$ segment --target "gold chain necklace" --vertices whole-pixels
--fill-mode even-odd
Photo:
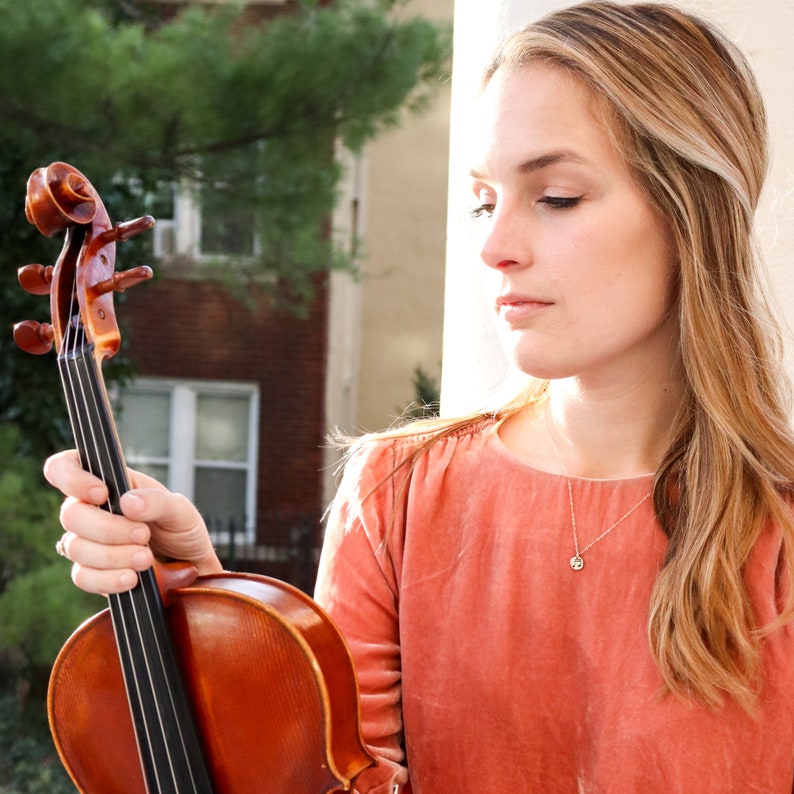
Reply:
[[[575,571],[580,571],[584,566],[583,554],[600,541],[625,520],[631,516],[641,505],[651,497],[652,490],[646,494],[622,516],[582,549],[579,548],[577,528],[571,479],[553,437],[551,430],[548,410],[545,410],[545,416],[547,433],[556,457],[566,479],[569,500],[572,532],[573,536],[575,554],[570,560],[570,566]]]

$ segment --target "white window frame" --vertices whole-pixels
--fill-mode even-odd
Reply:
[[[186,181],[172,186],[173,208],[173,218],[163,217],[156,218],[153,234],[153,255],[157,258],[167,261],[175,258],[186,257],[197,263],[216,262],[231,259],[232,255],[221,252],[205,252],[202,248],[202,204],[196,188]],[[261,254],[261,237],[252,229],[250,241],[253,257]]]
[[[240,395],[249,397],[248,438],[248,456],[245,462],[215,461],[200,462],[214,468],[246,471],[246,502],[243,508],[245,519],[244,531],[235,535],[235,545],[255,545],[257,476],[258,466],[259,390],[256,384],[242,382],[143,377],[138,377],[122,390],[166,393],[170,395],[170,401],[168,458],[138,456],[127,461],[133,469],[136,463],[167,465],[169,474],[166,485],[170,490],[184,494],[191,501],[195,499],[194,472],[197,467],[195,456],[196,424],[196,404],[198,395]],[[229,531],[215,532],[210,527],[213,542],[221,545],[230,543]]]

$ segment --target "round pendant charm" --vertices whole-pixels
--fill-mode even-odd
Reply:
[[[571,568],[575,571],[581,571],[584,565],[584,562],[581,556],[577,555],[570,559],[570,564]]]

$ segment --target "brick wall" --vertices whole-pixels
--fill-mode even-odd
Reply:
[[[250,304],[235,299],[224,286],[212,281],[166,278],[142,285],[125,294],[119,310],[127,352],[136,363],[138,375],[145,376],[257,382],[260,392],[260,433],[258,449],[257,542],[272,545],[294,546],[295,535],[290,516],[305,523],[305,516],[314,517],[317,529],[309,545],[314,549],[319,541],[319,517],[322,511],[322,448],[325,434],[324,405],[327,341],[327,298],[322,284],[306,318],[302,319],[272,310],[263,296],[253,296]],[[239,567],[269,572],[268,566],[239,560]],[[285,578],[296,579],[294,572]]]

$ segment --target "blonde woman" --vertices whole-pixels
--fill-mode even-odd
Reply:
[[[792,626],[794,443],[788,426],[774,326],[760,296],[751,226],[767,166],[764,110],[753,78],[737,49],[707,23],[666,5],[595,3],[566,8],[514,34],[498,49],[482,83],[471,163],[472,201],[489,295],[508,350],[532,385],[503,409],[453,421],[420,423],[355,444],[329,518],[316,595],[340,626],[353,651],[361,681],[364,736],[380,763],[355,781],[359,794],[482,792],[791,792],[794,775],[794,630]],[[105,492],[66,452],[48,461],[47,477],[66,494],[63,547],[74,563],[73,578],[85,590],[113,592],[128,588],[155,553],[190,560],[204,573],[220,567],[193,506],[164,490],[144,487],[123,497],[126,517],[109,517],[94,508]]]

